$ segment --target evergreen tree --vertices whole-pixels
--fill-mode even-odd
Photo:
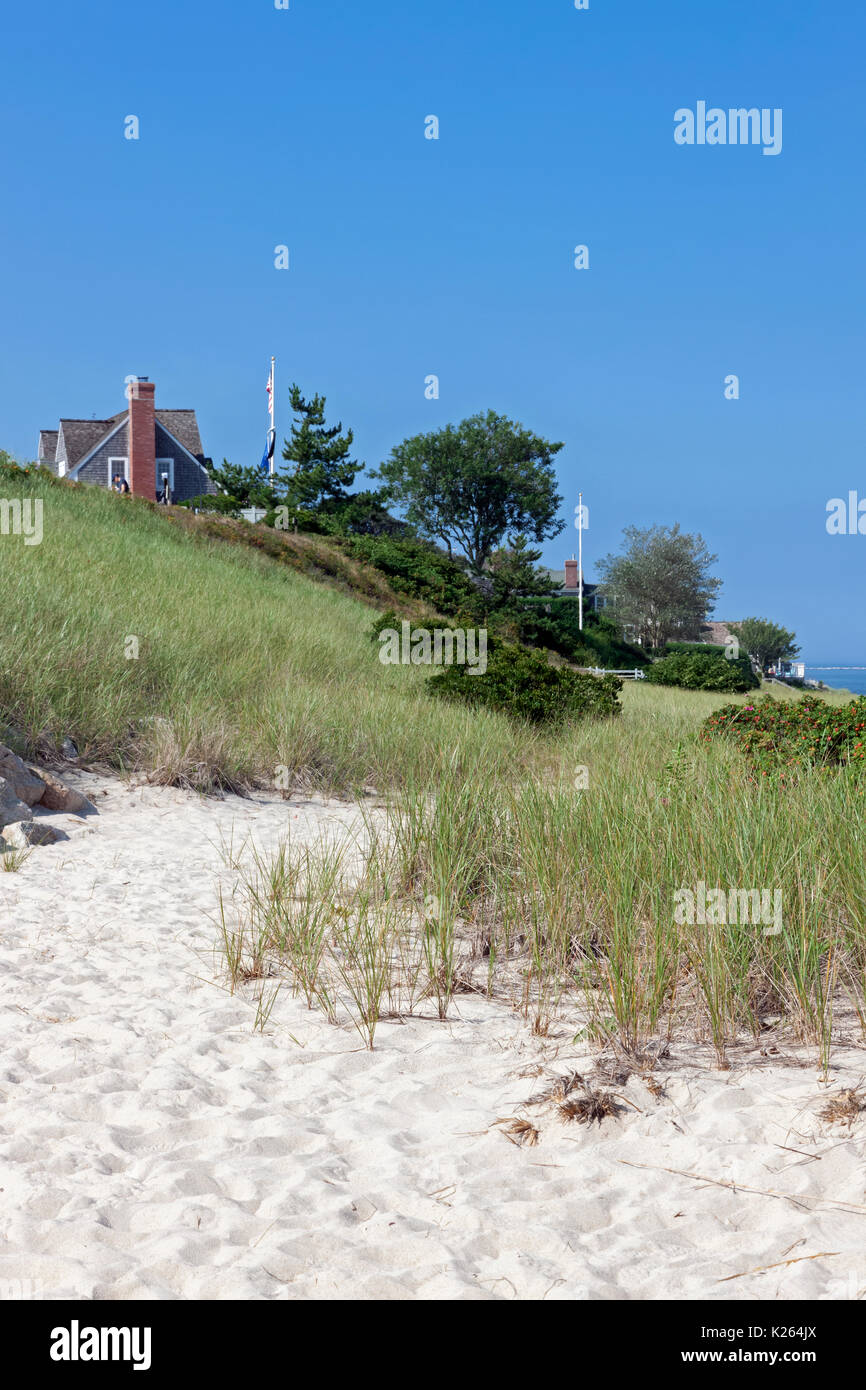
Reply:
[[[238,508],[256,506],[269,510],[275,506],[278,500],[278,493],[273,485],[276,480],[261,472],[260,468],[233,464],[224,459],[221,467],[216,466],[210,461],[206,462],[207,471],[221,493],[236,503]]]
[[[509,536],[507,545],[494,551],[489,559],[484,575],[490,590],[490,605],[493,610],[504,612],[517,612],[523,609],[527,598],[550,595],[554,586],[547,572],[537,566],[543,552],[529,547],[525,533]]]
[[[353,430],[342,433],[342,423],[329,428],[325,423],[326,397],[316,395],[308,402],[294,383],[289,394],[295,418],[290,438],[284,441],[283,459],[294,466],[281,473],[281,480],[285,487],[287,504],[292,508],[333,512],[345,503],[356,473],[361,465],[349,457],[353,439]]]

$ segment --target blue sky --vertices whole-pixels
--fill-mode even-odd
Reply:
[[[570,523],[580,487],[590,510],[585,566],[618,547],[623,526],[677,522],[707,539],[724,582],[717,617],[768,616],[796,630],[808,661],[866,662],[863,609],[866,536],[828,536],[826,502],[866,488],[863,462],[865,277],[862,71],[866,17],[856,4],[595,0],[582,12],[569,0],[441,0],[429,5],[398,0],[292,0],[288,12],[265,0],[80,5],[52,1],[5,12],[0,154],[0,446],[32,458],[38,431],[65,415],[106,415],[122,408],[125,375],[150,375],[160,406],[197,408],[206,453],[257,463],[266,427],[264,386],[271,352],[278,360],[278,406],[285,427],[287,382],[327,394],[329,411],[355,428],[358,456],[374,467],[401,439],[491,407],[566,445],[557,460],[567,531],[545,546],[545,562],[558,566],[577,540]],[[774,158],[751,146],[677,146],[673,112],[702,100],[716,107],[783,108],[783,152]],[[291,270],[274,269],[275,245],[290,246]],[[589,245],[590,269],[574,270],[575,245]],[[124,117],[139,116],[140,140],[124,140]],[[740,400],[724,399],[727,374],[740,376]],[[424,118],[439,116],[440,140],[424,139]],[[440,376],[440,399],[425,400],[425,377]]]

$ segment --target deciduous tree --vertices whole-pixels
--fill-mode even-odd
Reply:
[[[562,499],[557,492],[553,460],[564,445],[547,441],[491,410],[440,430],[404,440],[374,475],[383,481],[388,499],[403,507],[407,519],[422,534],[443,542],[451,555],[455,546],[466,558],[474,574],[481,575],[490,556],[509,530],[536,541],[557,535],[565,524],[556,518]]]
[[[739,640],[742,646],[763,675],[770,665],[780,660],[789,659],[797,655],[800,649],[796,644],[796,634],[766,619],[753,617],[745,619],[739,624],[730,626],[730,630]]]
[[[718,557],[710,554],[702,536],[683,533],[676,524],[672,527],[654,526],[648,528],[628,527],[623,532],[625,547],[621,555],[607,555],[599,564],[603,593],[611,602],[618,621],[633,628],[642,646],[652,650],[662,649],[669,639],[697,639],[722,581],[708,572]]]

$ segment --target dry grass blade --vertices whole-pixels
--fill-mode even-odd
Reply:
[[[831,1098],[819,1113],[820,1118],[830,1123],[842,1121],[848,1121],[849,1127],[866,1107],[866,1102],[863,1091],[859,1088],[844,1089],[837,1097]]]
[[[593,1091],[586,1086],[585,1094],[574,1099],[561,1101],[557,1107],[559,1118],[565,1123],[576,1122],[583,1124],[590,1124],[595,1120],[600,1126],[605,1118],[618,1115],[626,1108],[619,1104],[614,1094],[609,1092]]]
[[[744,1277],[765,1272],[773,1269],[787,1267],[802,1262],[838,1256],[842,1252],[820,1252],[813,1255],[786,1260],[724,1277],[716,1282],[727,1282]]]
[[[518,1146],[535,1147],[540,1141],[540,1132],[530,1121],[520,1118],[499,1119],[493,1124],[504,1126],[503,1132],[510,1142]]]
[[[574,1071],[562,1076],[556,1077],[547,1089],[535,1096],[531,1097],[528,1103],[533,1105],[563,1102],[575,1088],[585,1084],[582,1076],[578,1072]]]
[[[658,1172],[665,1172],[710,1185],[728,1189],[736,1193],[749,1193],[786,1201],[806,1212],[823,1211],[835,1211],[853,1215],[866,1215],[866,1206],[830,1199],[822,1203],[818,1199],[794,1197],[790,1194],[767,1189],[760,1189],[730,1180],[721,1180],[692,1172],[661,1166],[638,1163],[620,1158],[618,1161],[626,1166]]]

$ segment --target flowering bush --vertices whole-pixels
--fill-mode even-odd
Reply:
[[[704,721],[701,732],[702,741],[725,735],[735,741],[753,768],[762,775],[805,767],[832,769],[844,766],[866,767],[866,696],[855,699],[846,706],[831,705],[813,696],[807,696],[799,700],[782,702],[767,697],[753,704],[724,706]]]

